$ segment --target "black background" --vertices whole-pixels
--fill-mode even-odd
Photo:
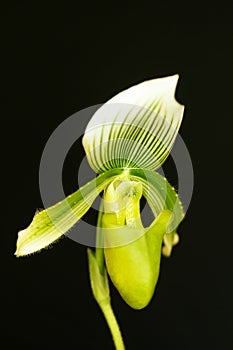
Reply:
[[[181,8],[175,6],[142,4],[138,7],[117,3],[103,6],[90,4],[73,6],[65,3],[61,6],[22,2],[15,4],[11,1],[1,13],[1,41],[2,133],[2,202],[6,212],[1,217],[1,328],[3,336],[8,336],[8,343],[50,346],[64,345],[69,349],[113,349],[111,337],[101,313],[91,294],[87,270],[86,248],[66,238],[54,245],[52,249],[43,251],[28,258],[15,258],[13,254],[18,230],[25,228],[30,222],[36,208],[43,207],[39,192],[38,177],[40,157],[46,142],[53,130],[70,115],[88,106],[104,102],[118,92],[138,82],[155,77],[179,73],[180,78],[176,96],[178,100],[186,105],[185,116],[180,132],[190,152],[195,172],[195,186],[192,202],[186,217],[180,228],[181,241],[171,258],[162,260],[160,280],[153,300],[147,308],[141,311],[133,311],[120,298],[117,292],[112,288],[112,303],[123,333],[127,349],[203,349],[207,347],[229,349],[232,330],[232,266],[231,261],[232,235],[230,203],[231,189],[229,166],[233,157],[228,156],[232,145],[232,51],[231,47],[232,31],[231,11],[227,8]],[[69,194],[77,188],[77,169],[83,153],[78,143],[67,159],[64,174],[65,188]],[[171,176],[170,180],[175,185],[176,179]]]

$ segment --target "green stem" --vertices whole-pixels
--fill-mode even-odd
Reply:
[[[98,218],[97,222],[96,239],[96,247],[95,254],[97,263],[101,274],[104,275],[105,270],[104,261],[104,256],[103,241],[103,237],[101,225],[101,220],[102,218],[104,205],[103,204],[103,200],[101,200],[100,205]]]
[[[97,263],[101,274],[104,275],[105,266],[104,265],[104,252],[103,248],[96,248],[95,254]]]
[[[124,345],[123,340],[120,329],[118,325],[117,321],[112,309],[110,302],[102,302],[104,303],[99,303],[99,305],[104,315],[112,335],[116,350],[125,350],[125,346]]]
[[[96,247],[95,254],[88,248],[89,268],[91,285],[94,296],[103,313],[108,325],[112,335],[113,341],[117,350],[125,350],[125,348],[122,337],[121,332],[111,306],[109,289],[107,273],[105,266],[104,260],[103,237],[102,230],[101,226],[102,220],[103,201],[101,201],[100,208],[97,225],[96,240]]]

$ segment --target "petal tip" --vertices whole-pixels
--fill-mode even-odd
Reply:
[[[171,77],[171,87],[173,87],[173,97],[175,101],[175,102],[180,109],[182,109],[183,112],[185,107],[181,102],[180,104],[179,100],[178,102],[175,96],[177,86],[179,78],[180,78],[180,76],[178,73],[174,75],[169,77],[170,79]]]
[[[164,78],[165,82],[165,92],[171,96],[172,97],[176,96],[175,95],[176,89],[178,82],[179,78],[179,74],[174,74],[176,75],[169,76]]]
[[[19,236],[16,244],[16,250],[14,254],[17,257],[19,257],[30,254],[26,252],[23,246],[20,241],[20,237]]]
[[[28,241],[27,239],[30,231],[27,229],[26,229],[18,232],[18,238],[16,244],[16,250],[14,254],[16,257],[20,257],[29,255],[39,250],[38,248],[33,241],[33,240]]]

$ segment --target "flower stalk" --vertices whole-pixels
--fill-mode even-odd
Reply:
[[[89,272],[92,290],[94,297],[98,304],[105,318],[111,333],[116,350],[124,350],[125,348],[123,340],[120,329],[113,311],[111,304],[109,287],[107,273],[105,266],[104,259],[104,251],[102,247],[100,248],[96,248],[95,253],[91,250],[87,248],[88,258]],[[100,213],[97,224],[96,243],[97,247],[101,246],[103,242],[102,228],[100,227],[101,215],[103,208],[103,202],[101,202],[100,207]]]

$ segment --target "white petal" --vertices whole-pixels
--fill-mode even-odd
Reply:
[[[183,117],[184,107],[175,100],[175,91],[178,80],[178,75],[174,75],[169,77],[155,79],[143,82],[128,89],[116,95],[99,108],[90,121],[86,129],[83,139],[83,145],[87,155],[88,160],[92,168],[97,172],[101,172],[116,167],[131,167],[146,168],[154,170],[160,167],[168,155],[173,145]]]

